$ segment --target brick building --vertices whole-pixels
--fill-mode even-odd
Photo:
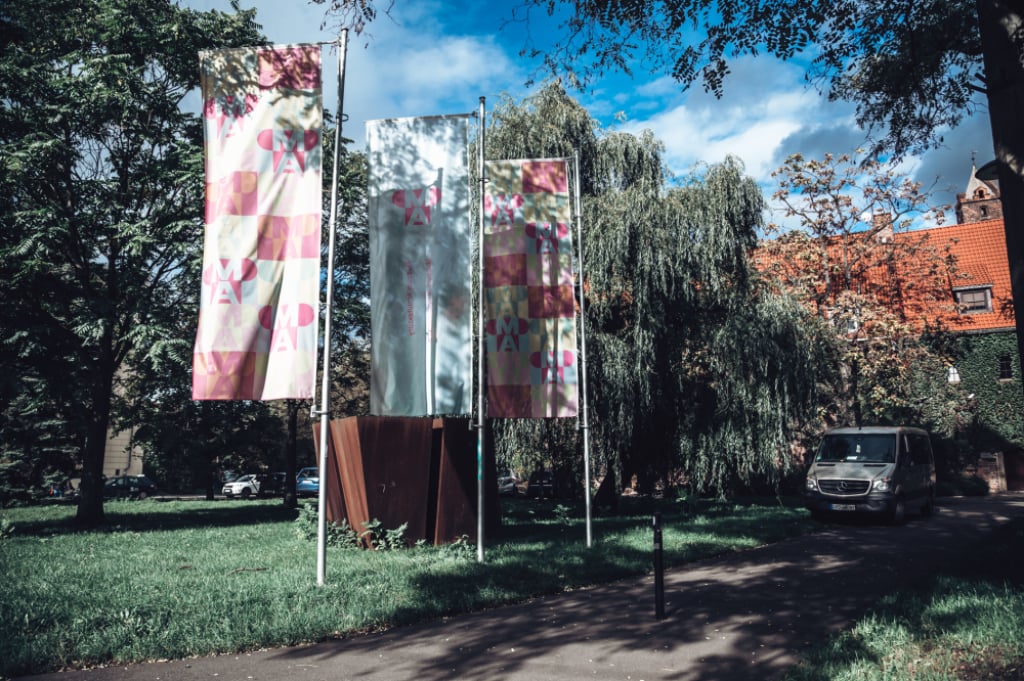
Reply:
[[[959,380],[965,391],[974,396],[977,421],[971,433],[971,445],[979,455],[977,472],[988,479],[992,491],[1024,489],[1024,403],[1003,219],[998,182],[981,179],[973,165],[966,190],[958,195],[956,209],[957,225],[928,231],[953,241],[958,273],[951,285],[951,293],[959,307],[959,314],[951,328],[958,332],[958,358],[950,373],[951,380]]]

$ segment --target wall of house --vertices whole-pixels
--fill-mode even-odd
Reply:
[[[966,393],[974,395],[978,419],[970,438],[975,453],[1006,451],[1024,445],[1024,386],[1022,382],[1016,336],[1013,330],[999,333],[969,334],[958,337],[958,348],[959,356],[956,363],[961,379],[961,386]],[[1010,357],[1012,378],[1004,379],[999,378],[1000,357]]]
[[[109,432],[104,457],[104,474],[109,478],[119,475],[143,475],[142,449],[132,445],[133,430],[126,430],[119,432]]]

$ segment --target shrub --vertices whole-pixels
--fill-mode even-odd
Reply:
[[[346,518],[341,523],[331,522],[326,522],[325,542],[327,546],[346,548],[361,548],[363,544],[359,534],[349,524]],[[295,521],[296,531],[299,538],[307,540],[316,540],[318,536],[318,523],[317,508],[314,504],[306,503],[299,506],[299,514]]]
[[[375,550],[382,551],[386,551],[407,548],[408,544],[405,538],[405,534],[408,524],[404,523],[396,529],[389,529],[383,528],[381,522],[376,519],[364,522],[366,530],[361,536],[369,539],[370,544]]]
[[[405,537],[408,523],[404,523],[397,528],[389,529],[383,527],[381,521],[375,519],[363,522],[366,529],[361,533],[352,528],[346,518],[339,523],[331,521],[327,523],[325,541],[328,546],[347,548],[364,548],[367,544],[376,550],[384,551],[408,548],[408,543]],[[297,534],[300,539],[309,540],[316,540],[318,535],[317,507],[313,504],[308,503],[300,505],[299,514],[295,521]]]
[[[987,481],[977,476],[971,475],[961,475],[950,480],[941,480],[936,483],[936,495],[941,497],[944,496],[986,496],[989,492],[989,485]]]

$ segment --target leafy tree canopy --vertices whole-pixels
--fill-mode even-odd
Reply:
[[[921,186],[896,173],[891,165],[844,155],[809,160],[795,154],[773,174],[778,186],[774,196],[785,208],[786,216],[798,220],[801,228],[785,232],[773,224],[758,249],[759,267],[769,283],[802,302],[808,313],[822,321],[822,339],[831,346],[830,359],[838,369],[820,392],[824,424],[922,423],[937,433],[950,433],[966,403],[964,393],[946,382],[949,353],[941,328],[946,316],[956,314],[948,292],[955,265],[947,245],[932,243],[928,230],[909,231],[913,216],[930,213],[929,198]]]
[[[78,519],[85,525],[103,521],[100,481],[111,403],[128,356],[142,347],[158,353],[183,314],[193,314],[195,292],[180,287],[178,278],[199,252],[202,208],[202,135],[197,116],[181,106],[198,85],[198,50],[263,42],[251,11],[197,12],[163,0],[40,0],[5,4],[0,59],[0,188],[4,204],[0,244],[0,273],[6,281],[4,339],[1,358],[5,374],[25,376],[24,389],[4,384],[18,410],[4,409],[3,427],[31,434],[43,414],[61,423],[78,450],[83,482]],[[35,455],[31,437],[22,437],[18,457],[32,459]]]

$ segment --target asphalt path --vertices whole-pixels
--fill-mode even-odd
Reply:
[[[522,604],[342,640],[242,654],[64,672],[28,677],[37,681],[329,681],[430,681],[435,679],[533,681],[613,680],[618,681],[721,681],[774,678],[798,661],[801,655],[849,625],[893,591],[970,559],[970,548],[1012,517],[1024,517],[1024,493],[1010,493],[990,497],[942,499],[932,519],[911,518],[905,525],[895,527],[863,522],[834,523],[814,534],[739,553],[689,564],[665,573],[665,618],[656,618],[653,577],[625,581],[533,600]]]

